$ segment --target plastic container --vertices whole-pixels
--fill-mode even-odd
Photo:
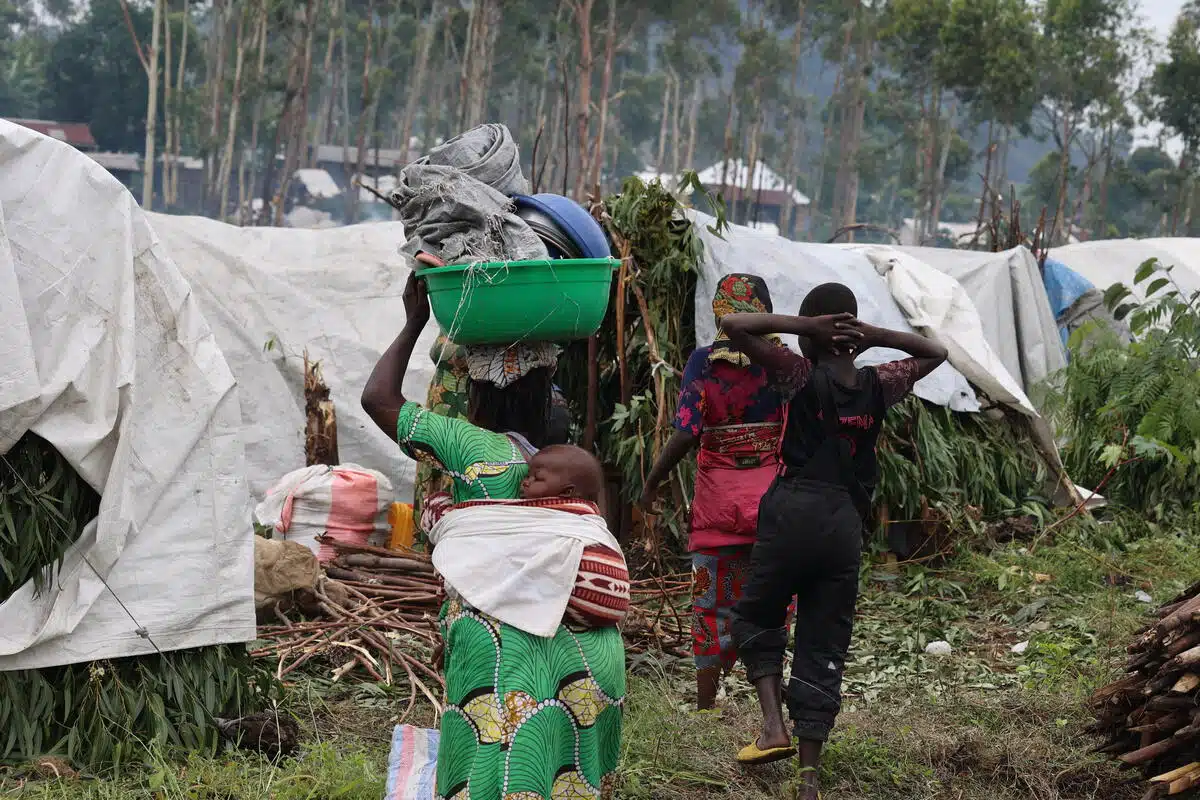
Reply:
[[[520,341],[570,341],[589,337],[599,329],[607,310],[613,273],[619,262],[611,258],[496,262],[438,267],[421,270],[418,274],[426,280],[432,312],[444,333],[457,344],[510,344]]]
[[[411,504],[395,502],[388,509],[388,522],[392,529],[388,543],[388,549],[395,550],[410,550],[413,544],[415,531],[414,510]]]

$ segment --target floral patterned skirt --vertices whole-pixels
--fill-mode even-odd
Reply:
[[[442,720],[437,769],[437,797],[457,800],[598,800],[618,764],[626,677],[623,641],[619,630],[613,627],[574,633],[561,625],[554,638],[541,638],[502,623],[455,599],[443,607],[441,627],[445,643],[447,706]]]
[[[737,651],[732,635],[732,609],[741,596],[750,565],[752,544],[694,550],[692,557],[693,609],[692,624],[694,661],[698,670],[717,667],[729,672],[737,661]],[[794,597],[788,612],[788,628],[795,611]]]

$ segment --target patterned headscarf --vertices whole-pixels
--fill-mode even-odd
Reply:
[[[491,383],[500,388],[504,388],[535,369],[544,367],[553,368],[556,364],[560,349],[556,344],[546,343],[521,343],[510,346],[466,345],[466,357],[470,379]]]
[[[761,277],[747,274],[732,274],[721,277],[712,305],[717,327],[717,333],[709,358],[709,362],[724,361],[739,366],[749,366],[751,362],[747,355],[731,348],[728,338],[719,325],[725,316],[735,313],[770,313],[772,309],[770,296],[765,282]],[[765,338],[778,345],[782,345],[782,339],[773,335]]]

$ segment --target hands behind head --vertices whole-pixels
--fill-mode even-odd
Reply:
[[[854,353],[858,349],[864,335],[861,329],[862,323],[849,313],[843,313],[810,318],[811,332],[807,338],[818,350],[840,354],[844,352]]]
[[[817,329],[812,338],[818,346],[838,354],[845,352],[853,354],[883,345],[887,331],[868,324],[848,313],[813,318]]]

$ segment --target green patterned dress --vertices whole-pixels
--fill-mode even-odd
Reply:
[[[439,335],[430,352],[430,358],[436,366],[427,395],[426,408],[441,416],[464,420],[468,418],[468,385],[469,377],[464,348],[451,342],[443,335]],[[437,493],[451,491],[451,479],[426,461],[420,461],[417,468],[414,497],[414,518],[420,528],[425,499]],[[418,533],[424,542],[428,532],[420,529]]]
[[[618,764],[625,685],[624,646],[616,627],[576,633],[560,626],[554,639],[537,637],[502,623],[455,599],[443,606],[440,626],[445,643],[447,705],[442,721],[437,770],[437,796],[449,800],[596,800]],[[439,416],[410,401],[400,411],[396,440],[411,457],[430,463],[451,476],[455,501],[516,498],[528,468],[520,449],[509,437],[484,430],[462,420]]]

